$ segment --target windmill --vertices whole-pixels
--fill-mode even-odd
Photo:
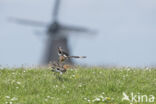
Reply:
[[[39,26],[45,26],[43,27],[47,26],[47,32],[48,38],[46,46],[46,51],[45,49],[44,57],[42,61],[43,64],[47,64],[51,61],[56,61],[58,58],[57,51],[57,47],[60,46],[70,55],[70,49],[68,45],[68,37],[67,32],[78,32],[82,33],[81,32],[89,34],[91,33],[92,34],[95,32],[93,31],[85,28],[79,27],[69,26],[61,24],[58,19],[59,14],[60,4],[61,1],[59,0],[55,0],[55,4],[53,10],[53,22],[49,25],[48,25],[45,23],[37,21],[27,20],[16,18],[10,18],[10,20],[14,21],[14,22],[26,25]],[[73,63],[72,60],[69,60],[68,63]]]

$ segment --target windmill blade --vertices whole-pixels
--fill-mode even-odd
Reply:
[[[73,26],[68,26],[62,25],[59,27],[63,30],[73,32],[82,32],[90,34],[95,34],[98,33],[94,30],[89,29],[81,27]]]
[[[60,4],[60,0],[55,0],[55,3],[53,11],[53,20],[56,21],[57,21],[58,17],[59,9]]]
[[[32,20],[29,20],[17,18],[10,17],[8,20],[12,22],[14,22],[24,25],[36,26],[41,27],[47,27],[48,26],[47,23],[43,22],[36,21]]]
[[[46,32],[47,31],[43,31],[35,30],[33,31],[35,35],[44,36],[45,36]]]

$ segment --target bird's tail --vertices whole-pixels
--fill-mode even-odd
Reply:
[[[86,58],[86,56],[68,56],[68,58]]]

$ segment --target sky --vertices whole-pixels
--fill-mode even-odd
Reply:
[[[59,16],[59,20],[62,24],[86,27],[97,31],[97,34],[93,35],[87,34],[81,34],[75,33],[69,34],[69,46],[71,47],[72,55],[86,55],[88,58],[81,60],[76,60],[77,64],[98,65],[107,65],[139,67],[152,66],[156,65],[156,25],[156,0],[91,0],[62,0],[61,5]],[[32,20],[41,21],[48,23],[52,22],[52,12],[54,0],[1,0],[0,3],[0,65],[5,66],[19,66],[23,64],[28,65],[33,65],[40,64],[44,52],[46,33],[45,35],[46,28],[42,27],[25,26],[9,22],[8,19],[10,17],[15,17]],[[40,32],[40,34],[36,33]]]

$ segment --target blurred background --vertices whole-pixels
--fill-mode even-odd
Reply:
[[[70,53],[73,55],[87,56],[87,59],[78,59],[73,61],[78,64],[93,65],[118,66],[128,66],[135,67],[156,66],[156,0],[90,0],[60,0],[59,12],[57,19],[61,24],[69,25],[70,27],[74,26],[83,27],[90,30],[85,30],[78,32],[70,32],[64,33],[63,37],[66,37]],[[22,64],[29,65],[38,65],[42,63],[45,52],[47,46],[48,28],[53,22],[55,18],[54,14],[55,0],[0,0],[0,65],[5,66],[21,66]],[[16,23],[20,21],[15,21],[16,18],[26,20],[38,21],[47,24],[46,26],[35,26],[30,24],[25,26],[26,23]],[[10,18],[14,18],[14,20],[10,20]],[[92,30],[95,32],[90,32]]]

